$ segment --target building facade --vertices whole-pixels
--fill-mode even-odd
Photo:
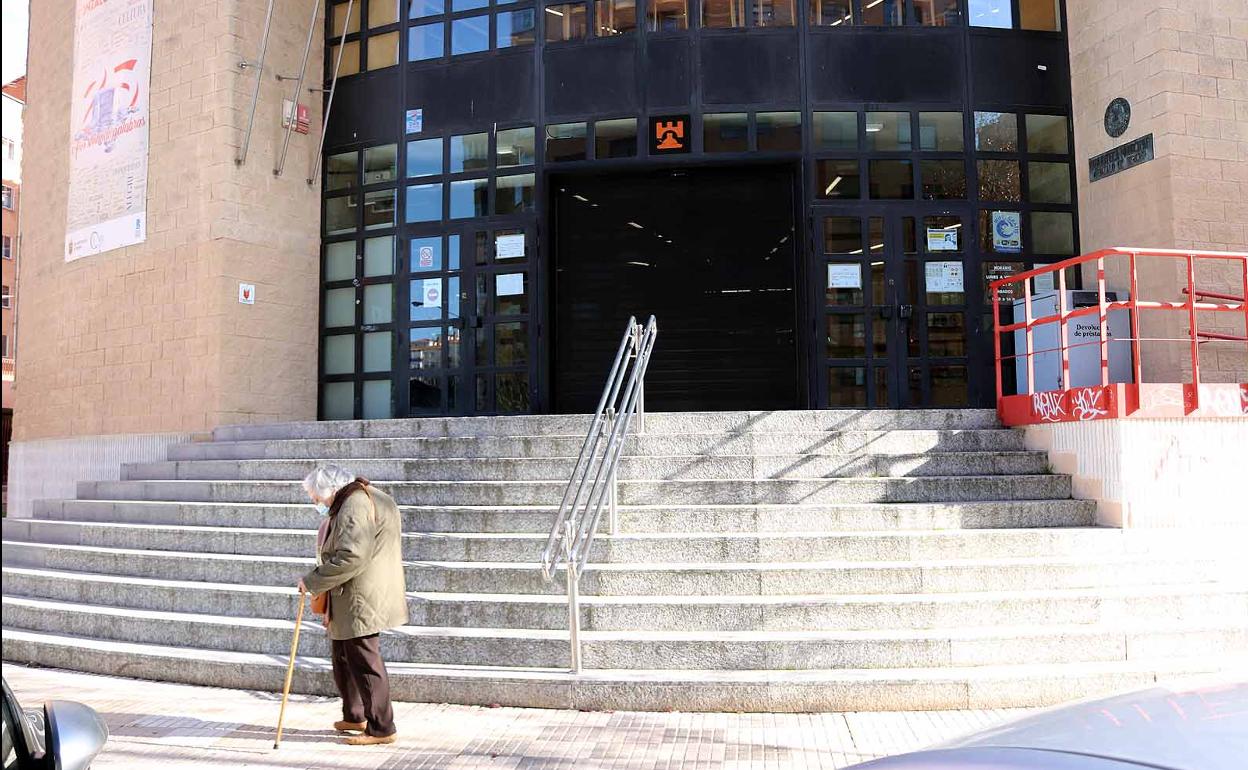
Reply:
[[[3,251],[0,272],[0,348],[2,352],[3,371],[0,377],[0,444],[3,448],[4,458],[0,462],[0,481],[7,487],[8,471],[8,445],[11,437],[13,416],[13,390],[16,374],[16,299],[18,276],[17,262],[20,244],[19,215],[21,192],[22,111],[25,104],[25,77],[20,77],[3,86],[2,122],[3,126],[2,143],[0,147],[0,165],[3,169],[2,233],[3,239]]]

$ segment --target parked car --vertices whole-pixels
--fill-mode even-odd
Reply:
[[[108,736],[107,726],[94,710],[82,704],[70,701],[47,701],[41,709],[23,710],[7,683],[3,680],[2,729],[2,747],[0,751],[2,770],[86,770],[104,745]]]
[[[1242,770],[1248,766],[1248,681],[1207,683],[1172,688],[1161,687],[1059,707],[926,750],[856,765],[854,770],[1141,770]]]

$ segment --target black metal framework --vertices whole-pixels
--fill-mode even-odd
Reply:
[[[336,243],[355,243],[360,265],[352,279],[323,280],[324,292],[351,287],[357,292],[356,326],[322,326],[322,417],[377,416],[378,382],[391,384],[390,414],[486,414],[551,410],[551,174],[598,174],[706,164],[745,166],[757,162],[794,162],[800,170],[803,247],[797,274],[804,303],[795,313],[807,369],[799,389],[813,407],[865,402],[868,406],[984,405],[991,399],[991,346],[985,280],[1078,253],[1064,7],[1058,31],[1020,31],[1020,0],[1007,0],[1012,29],[971,26],[968,0],[933,24],[932,9],[952,10],[948,2],[898,2],[900,25],[871,24],[877,5],[796,0],[790,27],[771,2],[737,0],[744,28],[704,28],[702,0],[687,0],[684,26],[672,22],[672,2],[637,0],[630,20],[623,3],[583,2],[584,20],[547,34],[546,17],[568,3],[415,0],[400,4],[399,23],[369,28],[369,0],[357,0],[363,23],[346,40],[358,40],[367,66],[367,37],[398,31],[398,65],[341,79],[326,143],[326,175],[334,155],[356,153],[378,146],[395,145],[398,167],[394,181],[360,181],[354,231],[324,234],[325,265]],[[856,219],[862,225],[864,294],[858,306],[829,305],[827,265],[847,261],[824,250],[823,221],[830,216]],[[955,305],[922,291],[928,263],[959,262],[964,288]],[[653,119],[687,115],[688,155],[650,152]],[[829,342],[830,317],[861,314],[864,355],[847,358]],[[394,235],[394,276],[364,275],[363,256],[366,239]],[[1018,139],[1011,145],[977,144],[979,114],[1015,115]],[[872,147],[876,112],[902,115],[911,143],[904,147]],[[899,294],[887,298],[870,295],[873,224]],[[388,324],[366,323],[363,291],[384,283],[393,285],[394,315]],[[961,229],[958,255],[928,250],[927,218],[946,217]],[[996,211],[1017,216],[1023,230],[1020,251],[998,251],[990,229]],[[468,53],[455,53],[454,22],[488,19],[488,45]],[[390,372],[367,370],[363,335],[389,332],[393,340]],[[353,372],[325,367],[333,336],[356,335]],[[822,142],[819,130],[827,113],[852,116],[853,141]],[[393,190],[394,224],[365,231],[367,205]],[[1064,120],[1033,136],[1065,136],[1065,146],[1032,146],[1028,115]],[[477,166],[454,166],[456,137],[472,137],[484,154]],[[856,194],[824,194],[836,168],[857,170]],[[835,369],[863,369],[862,394],[829,385]],[[426,166],[430,153],[409,154],[408,142],[440,141],[436,172]],[[440,244],[439,268],[420,267],[419,244]],[[819,22],[834,6],[849,6],[852,24]],[[891,335],[887,362],[873,348],[877,327]],[[436,318],[424,311],[435,281],[443,304]],[[960,125],[961,141],[928,140],[934,124],[938,134]],[[326,189],[325,218],[334,216],[340,191]],[[421,110],[420,131],[408,135],[408,111]],[[437,213],[413,218],[405,214],[436,200]],[[609,10],[618,30],[601,30],[599,9]],[[944,384],[959,377],[966,394],[955,398]],[[346,383],[352,383],[350,416],[342,406]],[[532,35],[515,14],[533,12]],[[443,51],[427,57],[429,42],[441,37]],[[911,324],[898,323],[904,305],[913,306]],[[654,23],[651,5],[665,11],[668,23]],[[333,39],[327,42],[327,74],[333,63]],[[327,32],[332,31],[335,1],[327,14]]]

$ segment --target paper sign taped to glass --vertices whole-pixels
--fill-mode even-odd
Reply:
[[[858,263],[852,264],[828,264],[827,287],[833,289],[862,289],[862,268]]]
[[[959,238],[960,228],[956,227],[948,228],[927,228],[927,247],[929,252],[954,251],[959,251]]]
[[[927,293],[960,293],[964,291],[964,272],[962,262],[928,262],[925,266],[925,279]]]
[[[993,250],[998,253],[1018,253],[1022,252],[1021,235],[1021,216],[1020,212],[993,211],[992,216]]]

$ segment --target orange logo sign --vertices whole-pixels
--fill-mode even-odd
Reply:
[[[687,153],[689,149],[687,137],[689,119],[687,115],[673,116],[651,117],[650,121],[652,141],[651,152],[655,154],[680,153]]]

